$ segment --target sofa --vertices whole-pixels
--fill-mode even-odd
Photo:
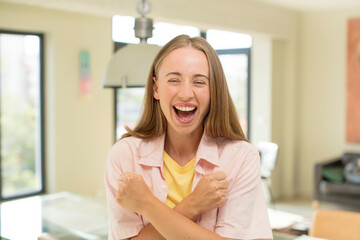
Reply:
[[[341,157],[321,162],[315,164],[314,179],[314,200],[321,202],[321,201],[330,202],[341,204],[351,205],[356,207],[360,207],[360,183],[349,182],[345,176],[344,178],[344,171],[345,167],[352,163],[360,158],[360,154],[356,153],[345,153]]]

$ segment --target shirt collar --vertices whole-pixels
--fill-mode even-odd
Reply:
[[[142,141],[142,142],[139,148],[140,158],[139,164],[147,166],[156,167],[161,167],[162,169],[163,161],[163,154],[164,148],[165,134],[162,135],[154,139],[146,140]]]
[[[140,159],[139,164],[147,166],[156,167],[160,167],[162,170],[163,162],[163,155],[165,138],[165,134],[161,135],[161,136],[154,139],[142,141],[140,148]],[[204,132],[200,142],[196,155],[196,159],[195,166],[203,160],[215,166],[219,166],[218,151],[218,146],[215,138],[210,137]]]
[[[201,160],[207,161],[209,163],[216,166],[219,166],[218,150],[218,146],[215,138],[210,137],[204,132],[200,142],[196,155],[196,165]]]

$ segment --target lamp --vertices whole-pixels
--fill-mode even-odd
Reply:
[[[106,88],[133,87],[145,86],[149,71],[153,60],[160,48],[159,46],[147,44],[147,39],[152,37],[153,23],[152,19],[145,17],[145,14],[149,13],[151,8],[150,3],[145,0],[140,0],[137,5],[137,10],[141,15],[141,17],[135,19],[135,36],[140,39],[140,44],[128,44],[120,48],[116,52],[111,58],[106,70],[102,87]]]

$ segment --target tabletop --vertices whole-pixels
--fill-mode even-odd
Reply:
[[[106,203],[105,200],[88,197],[67,192],[61,192],[59,193],[49,194],[5,202],[1,203],[0,208],[0,236],[6,239],[25,240],[37,239],[44,231],[59,239],[70,240],[89,239],[98,240],[107,239],[107,228],[108,224]]]

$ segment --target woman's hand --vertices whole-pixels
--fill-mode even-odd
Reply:
[[[228,192],[229,183],[226,179],[226,174],[223,172],[215,172],[210,174],[205,175],[199,182],[191,194],[184,199],[180,204],[187,204],[187,208],[188,207],[192,208],[192,212],[197,216],[207,211],[218,207],[223,204],[226,199],[226,196]],[[193,217],[190,218],[194,219]]]
[[[143,179],[141,175],[136,174],[127,172],[122,174],[119,180],[118,185],[118,190],[116,195],[116,199],[118,203],[123,207],[131,211],[136,212],[141,214],[143,207],[147,206],[147,203],[155,197],[150,190]]]
[[[184,215],[193,220],[197,219],[197,216],[209,210],[219,207],[226,199],[229,183],[226,179],[226,174],[223,172],[216,172],[206,175],[200,180],[192,193],[180,202],[177,207],[182,213],[184,210]],[[141,213],[144,207],[149,205],[148,203],[154,199],[155,197],[146,184],[141,175],[130,173],[123,173],[119,180],[118,189],[116,197],[117,202],[123,207],[134,212]]]

